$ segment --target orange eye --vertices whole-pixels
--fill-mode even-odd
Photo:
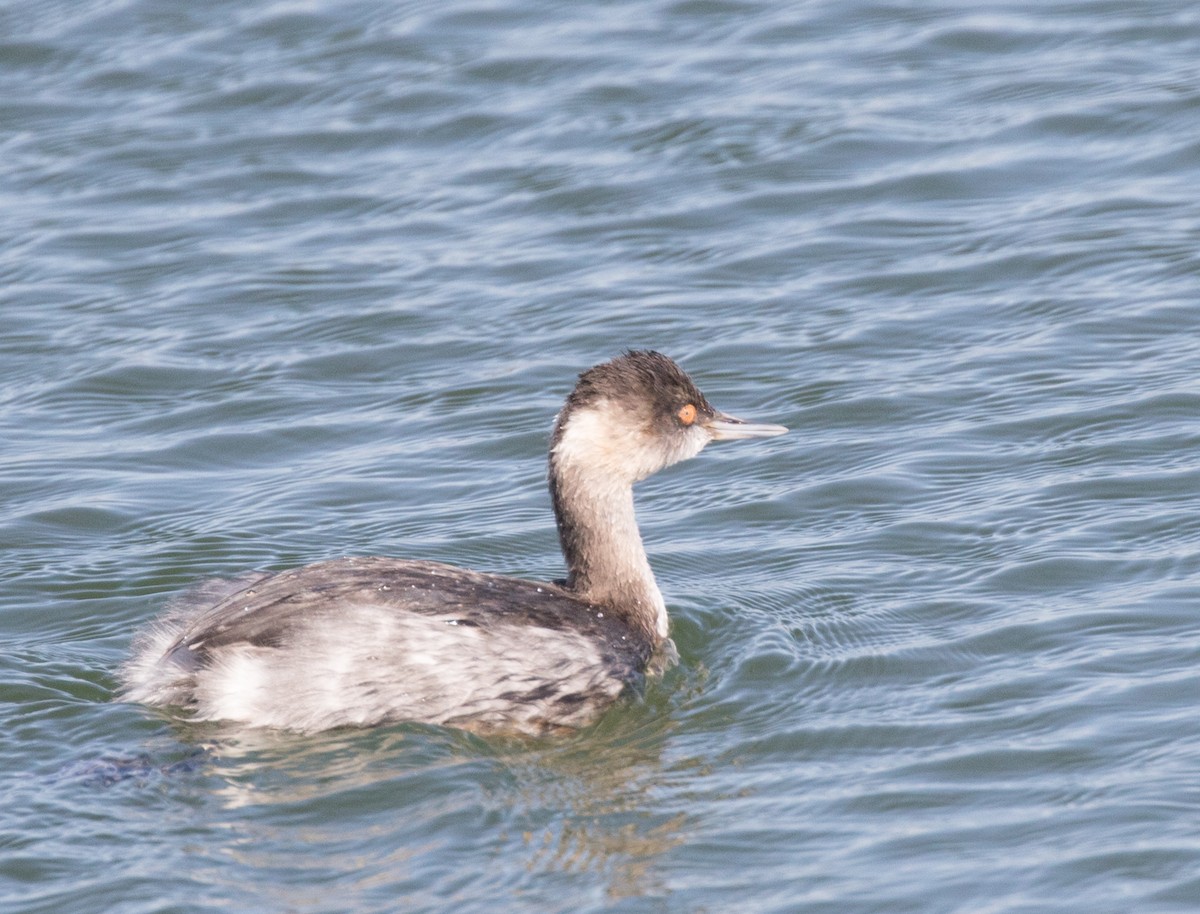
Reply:
[[[677,416],[680,422],[685,426],[690,426],[696,421],[697,411],[694,405],[689,403],[684,406],[677,412]]]

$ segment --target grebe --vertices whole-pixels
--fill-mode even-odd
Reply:
[[[549,452],[549,486],[568,577],[553,584],[469,571],[441,563],[378,557],[333,559],[278,573],[259,572],[198,586],[134,641],[133,655],[122,671],[125,700],[186,709],[194,720],[222,720],[304,732],[398,721],[424,722],[484,732],[541,733],[590,723],[628,688],[639,688],[652,655],[668,638],[668,615],[636,526],[632,484],[669,465],[697,455],[709,441],[771,437],[787,431],[781,426],[746,422],[715,410],[676,362],[654,351],[632,351],[583,372],[554,423]]]

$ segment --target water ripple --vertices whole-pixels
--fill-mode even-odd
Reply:
[[[0,479],[6,745],[4,903],[30,912],[148,907],[334,910],[562,910],[754,909],[762,911],[1191,910],[1196,892],[1196,604],[1200,594],[1197,355],[1197,13],[1192,4],[793,4],[708,0],[593,5],[170,3],[46,2],[0,9],[0,151]],[[576,371],[629,346],[655,346],[681,359],[720,407],[794,429],[774,441],[715,447],[638,490],[645,540],[672,613],[681,663],[596,727],[566,740],[510,745],[419,727],[305,738],[185,728],[107,699],[131,631],[195,580],[351,553],[405,554],[548,578],[562,571],[543,476],[549,424]]]

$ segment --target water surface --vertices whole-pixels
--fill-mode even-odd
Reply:
[[[1200,895],[1200,493],[1200,14],[1192,3],[547,2],[168,3],[88,1],[10,5],[0,11],[0,335],[0,909],[27,912],[375,911],[1194,912]],[[717,447],[641,486],[638,510],[682,659],[662,680],[579,735],[536,742],[487,740],[418,725],[305,737],[192,725],[111,700],[131,634],[198,579],[349,554],[405,555],[548,579],[561,571],[542,468],[550,421],[578,371],[625,348],[646,345],[679,358],[720,408],[793,428],[786,438]]]

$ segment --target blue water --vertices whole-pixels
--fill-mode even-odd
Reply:
[[[5,4],[0,21],[0,910],[18,912],[921,912],[1192,912],[1200,906],[1200,6],[1187,2],[911,3],[603,2],[72,2]],[[417,725],[301,736],[196,724],[111,700],[132,633],[195,580],[349,554],[397,554],[546,579],[562,573],[543,475],[549,424],[577,372],[630,346],[674,355],[721,409],[793,428],[786,438],[718,446],[642,485],[638,510],[682,662],[579,735],[534,741],[488,739]]]

